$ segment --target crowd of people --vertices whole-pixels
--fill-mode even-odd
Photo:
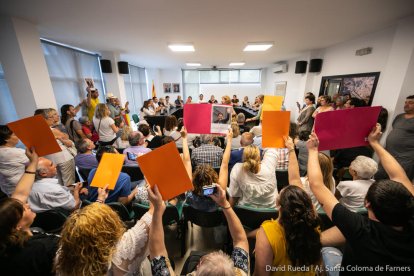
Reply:
[[[364,106],[364,102],[353,98],[338,97],[333,101],[327,96],[320,96],[315,106],[315,95],[306,93],[303,107],[298,103],[298,123],[291,124],[289,137],[285,137],[285,148],[262,148],[262,127],[248,122],[259,122],[264,96],[259,94],[251,106],[247,97],[241,101],[236,97],[222,96],[222,104],[255,108],[258,112],[257,116],[246,119],[243,113],[232,114],[229,130],[225,137],[206,134],[188,134],[182,120],[168,114],[171,107],[183,107],[184,103],[180,96],[171,104],[169,98],[152,98],[144,102],[136,132],[130,125],[128,103],[123,108],[118,99],[111,94],[107,94],[107,103],[99,103],[99,91],[88,89],[87,98],[76,106],[68,104],[61,107],[60,121],[58,112],[51,108],[35,110],[35,114],[44,117],[62,151],[39,158],[34,148],[24,150],[16,147],[19,138],[6,126],[0,126],[0,187],[5,196],[0,202],[0,263],[4,273],[14,275],[32,274],[39,275],[101,275],[146,274],[145,265],[150,266],[153,275],[175,275],[166,249],[162,219],[166,205],[185,204],[203,212],[223,211],[234,248],[228,252],[217,251],[204,255],[193,273],[197,275],[249,275],[253,270],[256,275],[276,274],[282,270],[288,274],[298,268],[307,275],[315,275],[323,270],[330,275],[362,267],[369,271],[379,266],[384,271],[390,267],[411,272],[414,268],[414,189],[413,185],[414,175],[414,96],[407,97],[404,106],[404,113],[396,116],[384,148],[380,143],[383,121],[376,125],[368,136],[369,147],[335,150],[326,153],[318,151],[318,137],[313,131],[313,124],[319,113]],[[162,199],[157,186],[146,182],[134,183],[127,173],[121,172],[112,191],[76,183],[76,169],[88,169],[87,182],[91,183],[104,153],[124,154],[124,166],[139,166],[137,158],[167,143],[175,143],[180,150],[182,162],[195,188],[165,203]],[[245,230],[233,209],[237,205],[278,210],[278,219],[263,222],[260,228],[253,231]],[[58,208],[69,215],[59,235],[43,233],[30,228],[37,214]],[[128,207],[134,202],[149,204],[148,212],[128,229],[117,214],[104,203],[119,202]],[[164,128],[150,128],[144,117],[157,114],[166,114]],[[320,212],[327,214],[334,227],[321,231]],[[284,187],[278,185],[276,175],[281,171],[288,171],[288,184]],[[214,186],[216,192],[208,196],[204,195],[203,188]],[[76,120],[76,116],[83,106],[87,115]],[[91,203],[87,206],[80,208],[83,199]],[[347,181],[340,172],[345,170],[349,175]],[[379,164],[372,158],[373,151],[378,156]],[[213,95],[207,103],[218,103]],[[367,209],[367,217],[359,212]],[[199,100],[203,103],[204,97],[201,93]],[[192,103],[192,97],[185,102]]]

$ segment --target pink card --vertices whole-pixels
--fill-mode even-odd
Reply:
[[[211,130],[211,121],[212,105],[208,104],[185,104],[183,112],[184,120],[184,125],[186,128],[188,133],[209,134]]]
[[[380,105],[376,107],[363,107],[325,112],[317,114],[315,122],[314,129],[320,141],[319,150],[326,150],[348,148],[368,145],[367,138],[372,129],[376,124],[381,109]]]

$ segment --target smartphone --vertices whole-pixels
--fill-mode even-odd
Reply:
[[[82,184],[82,188],[87,188],[88,186],[88,181],[83,181]],[[78,183],[75,183],[71,184],[71,186],[76,186],[77,184]]]
[[[208,196],[217,192],[217,187],[214,185],[210,185],[212,186],[204,186],[203,189],[203,194],[204,196]]]
[[[134,161],[136,161],[137,157],[138,156],[133,153],[129,152],[127,152],[127,156],[129,160]]]

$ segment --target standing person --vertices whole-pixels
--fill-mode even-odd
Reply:
[[[306,96],[305,97],[305,102],[306,106],[300,110],[300,113],[298,117],[297,122],[298,127],[297,132],[299,133],[303,131],[311,131],[313,127],[314,119],[312,116],[315,110],[314,104],[315,102],[315,97],[312,95],[308,95]]]
[[[308,173],[311,190],[323,207],[327,215],[345,238],[346,242],[341,263],[338,268],[348,272],[357,267],[364,268],[368,271],[387,271],[391,268],[403,268],[411,273],[414,268],[414,226],[413,222],[414,208],[414,188],[403,169],[390,153],[385,150],[378,141],[382,134],[380,124],[376,125],[368,136],[368,140],[378,157],[390,179],[391,180],[377,180],[370,186],[366,195],[364,204],[368,211],[368,217],[352,212],[338,202],[334,195],[325,187],[317,158],[319,141],[317,135],[313,133],[307,143],[309,153],[308,168]],[[340,264],[329,265],[326,261],[330,259],[326,258],[324,263],[332,268]]]
[[[331,100],[330,96],[326,95],[321,95],[318,100],[320,101],[320,106],[313,112],[312,117],[315,118],[316,118],[317,114],[329,111],[333,111],[334,109],[331,104]]]
[[[405,171],[410,180],[414,180],[414,109],[414,95],[411,95],[406,98],[404,106],[405,113],[397,115],[392,124],[392,129],[387,136],[385,149],[395,158]],[[379,172],[376,174],[375,179],[383,179],[387,177],[382,162],[379,168]]]
[[[108,93],[107,96],[107,105],[110,111],[110,112],[109,116],[115,121],[115,125],[119,127],[122,121],[121,114],[121,108],[118,104],[118,98],[111,93]]]
[[[94,126],[98,133],[99,137],[99,142],[100,146],[112,145],[118,137],[116,135],[120,129],[115,125],[115,121],[110,117],[110,111],[107,105],[102,103],[97,105],[95,115],[93,121]]]
[[[99,98],[99,93],[98,89],[94,88],[89,88],[88,86],[87,91],[87,101],[86,99],[87,112],[89,120],[92,122],[95,112],[96,107],[100,102],[98,96]]]
[[[211,95],[210,100],[207,102],[210,104],[216,104],[219,102],[215,99],[214,95]]]
[[[75,121],[76,111],[74,107],[75,106],[68,104],[66,104],[61,107],[61,121],[62,125],[64,125],[68,133],[70,139],[76,143],[77,142],[82,139],[86,138],[86,137],[82,130],[82,125],[76,119]]]

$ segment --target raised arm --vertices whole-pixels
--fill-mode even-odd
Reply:
[[[285,147],[288,148],[289,152],[289,159],[288,170],[289,184],[291,185],[295,185],[301,187],[303,190],[303,186],[300,178],[299,167],[295,151],[295,147],[293,141],[291,137],[284,137],[285,143]]]
[[[188,135],[185,127],[183,126],[180,132],[181,134],[182,140],[183,158],[183,162],[189,177],[192,181],[192,169],[191,158],[188,146]]]
[[[309,154],[308,163],[308,176],[310,188],[330,219],[332,218],[332,211],[334,207],[338,202],[338,201],[329,189],[325,186],[323,182],[323,178],[318,158],[318,149],[319,141],[315,133],[312,133],[309,140],[307,142],[307,146]]]
[[[396,160],[389,152],[385,150],[379,142],[382,134],[381,129],[381,124],[376,124],[376,125],[368,136],[368,140],[371,146],[374,150],[378,157],[383,167],[387,173],[391,180],[402,183],[414,196],[414,189],[413,185],[407,176],[404,170],[401,166]]]
[[[225,190],[218,186],[217,189],[217,193],[210,195],[211,198],[221,207],[226,218],[231,236],[233,240],[233,247],[237,247],[249,252],[249,246],[246,234],[242,225],[239,219],[232,208],[230,204],[226,199],[226,194]]]
[[[224,152],[220,169],[218,184],[220,185],[222,189],[226,190],[228,181],[228,164],[230,160],[231,148],[232,141],[233,135],[232,129],[230,128],[227,134],[227,144]]]
[[[87,93],[86,106],[89,107],[91,106],[91,91],[89,87],[85,90],[87,90]]]
[[[37,169],[38,160],[38,156],[34,149],[28,149],[27,147],[26,152],[26,156],[29,158],[30,162],[25,171],[25,172],[17,184],[15,191],[12,193],[11,197],[17,199],[23,203],[26,203],[32,188],[33,183],[34,183],[36,171]]]

